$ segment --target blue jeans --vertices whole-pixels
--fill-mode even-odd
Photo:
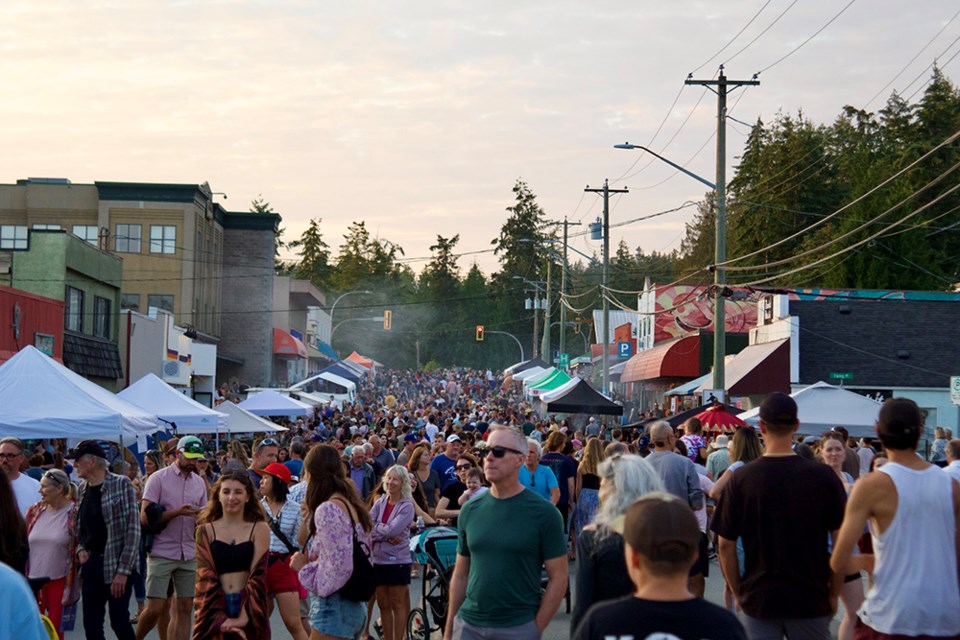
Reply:
[[[88,560],[80,568],[82,583],[82,603],[84,630],[87,640],[105,640],[104,627],[105,610],[109,609],[110,625],[119,640],[135,640],[134,630],[130,621],[129,604],[131,593],[131,586],[129,578],[124,593],[120,598],[112,598],[110,591],[110,583],[104,583],[103,555],[91,554]]]
[[[367,602],[356,602],[344,599],[337,592],[328,597],[321,597],[314,594],[310,594],[310,623],[312,628],[322,634],[334,636],[340,638],[353,638],[359,640],[363,633],[366,624],[367,608]]]

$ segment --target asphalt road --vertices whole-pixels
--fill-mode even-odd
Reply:
[[[561,602],[561,607],[543,636],[543,640],[567,640],[570,636],[570,616],[565,611],[565,606]],[[723,583],[718,565],[714,559],[711,567],[710,576],[707,580],[705,597],[708,601],[721,605],[723,604]],[[276,609],[271,618],[271,627],[273,638],[281,639],[290,637]],[[78,612],[77,622],[75,630],[65,634],[66,639],[77,640],[85,638],[82,625],[82,613]],[[421,584],[419,579],[415,579],[411,585],[411,605],[415,607],[419,600],[421,591]],[[832,632],[835,636],[842,611],[842,604],[841,609],[831,626]],[[116,640],[116,636],[109,627],[107,620],[105,632],[107,640]],[[155,639],[159,637],[154,629],[146,638]],[[577,564],[570,563],[571,579]],[[131,602],[131,613],[135,612],[136,608],[135,602]],[[377,617],[378,613],[375,607],[373,616]]]

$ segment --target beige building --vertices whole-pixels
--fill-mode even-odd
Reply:
[[[75,184],[66,179],[30,178],[0,186],[0,253],[6,250],[27,250],[29,229],[63,229],[123,259],[120,307],[146,314],[151,306],[171,312],[177,325],[195,330],[200,341],[220,344],[218,359],[228,368],[223,375],[267,381],[271,367],[271,354],[265,349],[271,338],[270,304],[273,286],[273,241],[281,217],[275,214],[229,212],[217,203],[209,184],[170,184],[115,182]]]

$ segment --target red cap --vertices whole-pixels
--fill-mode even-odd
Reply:
[[[284,464],[277,462],[273,462],[263,469],[263,472],[271,475],[281,480],[286,484],[290,484],[292,477],[292,473]]]

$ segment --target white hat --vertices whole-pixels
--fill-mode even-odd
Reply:
[[[596,421],[595,417],[591,416],[588,421],[592,423]]]
[[[446,442],[449,443],[458,442],[462,439],[456,434],[452,434],[446,438]]]
[[[727,435],[719,435],[714,441],[713,445],[717,448],[727,448],[729,444],[729,439]]]

